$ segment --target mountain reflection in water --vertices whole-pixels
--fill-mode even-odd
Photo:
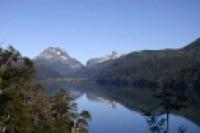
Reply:
[[[187,107],[179,107],[180,104],[176,101],[176,105],[172,104],[174,100],[174,96],[172,102],[168,99],[159,99],[154,97],[154,92],[149,89],[133,88],[123,87],[125,88],[109,87],[102,87],[92,84],[86,84],[82,85],[80,84],[72,85],[60,82],[56,83],[45,83],[44,85],[50,95],[52,95],[61,88],[65,89],[75,100],[77,102],[79,110],[87,110],[92,114],[92,119],[89,125],[89,132],[92,133],[156,133],[200,133],[200,107],[199,103],[189,103]],[[181,102],[186,103],[185,100]],[[163,106],[163,102],[165,103]]]

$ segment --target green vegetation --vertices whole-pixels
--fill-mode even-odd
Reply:
[[[76,105],[68,95],[63,91],[58,92],[56,96],[50,97],[47,96],[42,88],[34,83],[33,80],[35,76],[35,71],[33,63],[27,58],[22,57],[18,51],[11,47],[7,49],[0,48],[0,133],[72,133],[83,133],[87,132],[88,121],[91,119],[89,112],[85,111],[78,113]]]
[[[200,84],[200,78],[199,74],[200,70],[199,66],[200,62],[200,38],[195,41],[182,49],[172,50],[147,50],[139,52],[134,52],[127,55],[119,59],[114,61],[111,65],[109,65],[98,73],[97,78],[97,82],[101,84],[110,84],[119,86],[124,85],[129,85],[138,87],[142,88],[147,87],[154,88],[162,85],[162,87],[167,88],[175,89],[180,88],[183,90],[186,88],[192,88],[197,89],[200,87],[199,82]]]

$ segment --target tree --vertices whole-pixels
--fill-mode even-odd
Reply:
[[[60,90],[56,96],[52,97],[52,105],[53,115],[56,121],[60,123],[57,128],[59,129],[63,128],[67,128],[65,124],[68,123],[68,125],[71,125],[70,129],[65,129],[72,133],[78,133],[87,132],[87,129],[88,123],[91,118],[90,114],[88,111],[84,111],[80,113],[77,112],[77,106],[67,94],[64,90]],[[64,122],[59,122],[62,121]]]
[[[47,96],[41,86],[37,85],[33,82],[35,75],[35,69],[33,64],[31,60],[27,58],[21,56],[19,52],[12,47],[8,47],[10,48],[4,49],[0,48],[0,133],[62,133],[70,133],[73,128],[72,121],[73,116],[79,116],[79,124],[77,124],[81,129],[85,128],[89,119],[85,113],[78,114],[76,105],[68,95],[63,91],[59,92],[58,94],[51,98]],[[80,123],[82,119],[82,123],[85,122],[85,125]],[[82,133],[82,130],[79,131]]]

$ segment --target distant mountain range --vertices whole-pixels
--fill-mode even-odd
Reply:
[[[37,70],[37,79],[59,78],[61,78],[71,76],[76,74],[74,73],[77,73],[85,69],[86,68],[90,68],[94,67],[98,64],[102,63],[106,61],[113,60],[119,58],[121,55],[116,52],[112,52],[112,54],[104,56],[97,58],[93,58],[88,61],[86,66],[84,66],[81,62],[76,59],[71,57],[65,50],[57,47],[49,47],[43,51],[33,60],[36,68]]]
[[[153,86],[157,85],[157,82],[163,80],[168,79],[168,81],[173,79],[167,76],[175,77],[177,78],[173,80],[179,80],[188,84],[189,80],[186,80],[186,77],[193,73],[197,77],[191,77],[192,80],[196,82],[196,86],[200,86],[196,81],[199,81],[195,78],[200,78],[196,73],[200,72],[199,70],[200,60],[200,38],[190,44],[182,48],[178,49],[152,50],[147,50],[135,52],[130,53],[126,55],[121,55],[116,52],[112,52],[110,55],[102,56],[103,57],[89,59],[86,66],[82,64],[76,59],[69,56],[65,50],[59,48],[55,48],[51,47],[45,50],[34,60],[38,73],[38,79],[57,78],[67,77],[80,78],[84,78],[95,79],[99,83],[103,84],[132,85],[141,87],[146,86]],[[174,84],[170,86],[179,86],[178,84]],[[171,76],[173,75],[178,75],[181,77]]]

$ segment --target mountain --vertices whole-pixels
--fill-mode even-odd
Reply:
[[[200,38],[185,46],[185,47],[178,49],[151,50],[146,50],[134,52],[122,56],[115,52],[114,51],[111,55],[107,55],[99,58],[93,58],[88,61],[86,66],[84,67],[80,62],[75,59],[70,57],[65,51],[59,48],[55,48],[51,47],[42,52],[35,60],[35,64],[42,74],[45,67],[47,68],[45,73],[47,73],[40,77],[44,78],[46,74],[46,77],[61,76],[79,77],[84,78],[88,78],[96,80],[99,84],[105,84],[132,85],[141,87],[148,86],[156,86],[159,81],[172,78],[167,77],[167,75],[182,75],[180,79],[187,83],[182,77],[186,76],[195,71],[199,72],[199,68],[195,68],[200,65]],[[198,87],[200,85],[196,83]],[[55,71],[55,73],[52,72]]]
[[[116,60],[111,64],[106,67],[106,68],[101,70],[96,77],[98,83],[105,84],[129,85],[131,85],[142,87],[146,86],[151,87],[149,86],[155,87],[161,81],[170,81],[167,86],[169,87],[176,86],[175,89],[178,86],[183,89],[189,86],[189,84],[195,84],[197,85],[198,82],[200,82],[200,77],[195,74],[197,77],[190,76],[191,80],[186,80],[188,76],[195,72],[199,74],[200,56],[200,39],[198,39],[183,48],[178,49],[154,50],[146,50],[137,52],[133,52]],[[180,76],[173,80],[172,75],[178,75]],[[184,83],[182,83],[177,81],[178,79]],[[190,83],[187,82],[191,81]]]
[[[120,59],[118,58],[124,57],[116,52],[113,52],[109,55],[104,56],[97,58],[93,58],[88,60],[87,65],[75,73],[74,73],[70,76],[74,77],[78,77],[85,78],[95,79],[96,76],[99,75],[100,72],[104,70],[109,66],[115,62],[115,60]]]
[[[118,53],[114,51],[109,55],[107,55],[99,58],[95,58],[89,59],[87,63],[87,67],[93,67],[98,64],[101,63],[105,62],[106,61],[113,60],[121,57],[122,56]]]
[[[34,63],[38,71],[39,70],[40,70],[42,74],[42,69],[47,71],[48,70],[52,71],[51,72],[51,74],[53,70],[54,72],[55,73],[51,76],[56,75],[57,75],[56,78],[58,75],[63,76],[67,76],[67,75],[75,72],[81,69],[83,66],[79,61],[74,58],[70,57],[68,53],[63,49],[56,47],[50,47],[48,48],[42,52],[34,59]],[[49,72],[45,72],[46,74]],[[49,74],[47,77],[50,76]],[[39,75],[41,74],[39,73],[38,73]],[[44,77],[43,75],[42,77]]]
[[[52,79],[62,78],[64,76],[61,75],[53,69],[50,67],[43,65],[37,65],[36,68],[37,73],[36,78],[36,80],[39,80]]]
[[[200,50],[200,44],[199,46],[200,42],[200,38],[197,39],[193,42],[185,47],[183,48],[186,50]]]

